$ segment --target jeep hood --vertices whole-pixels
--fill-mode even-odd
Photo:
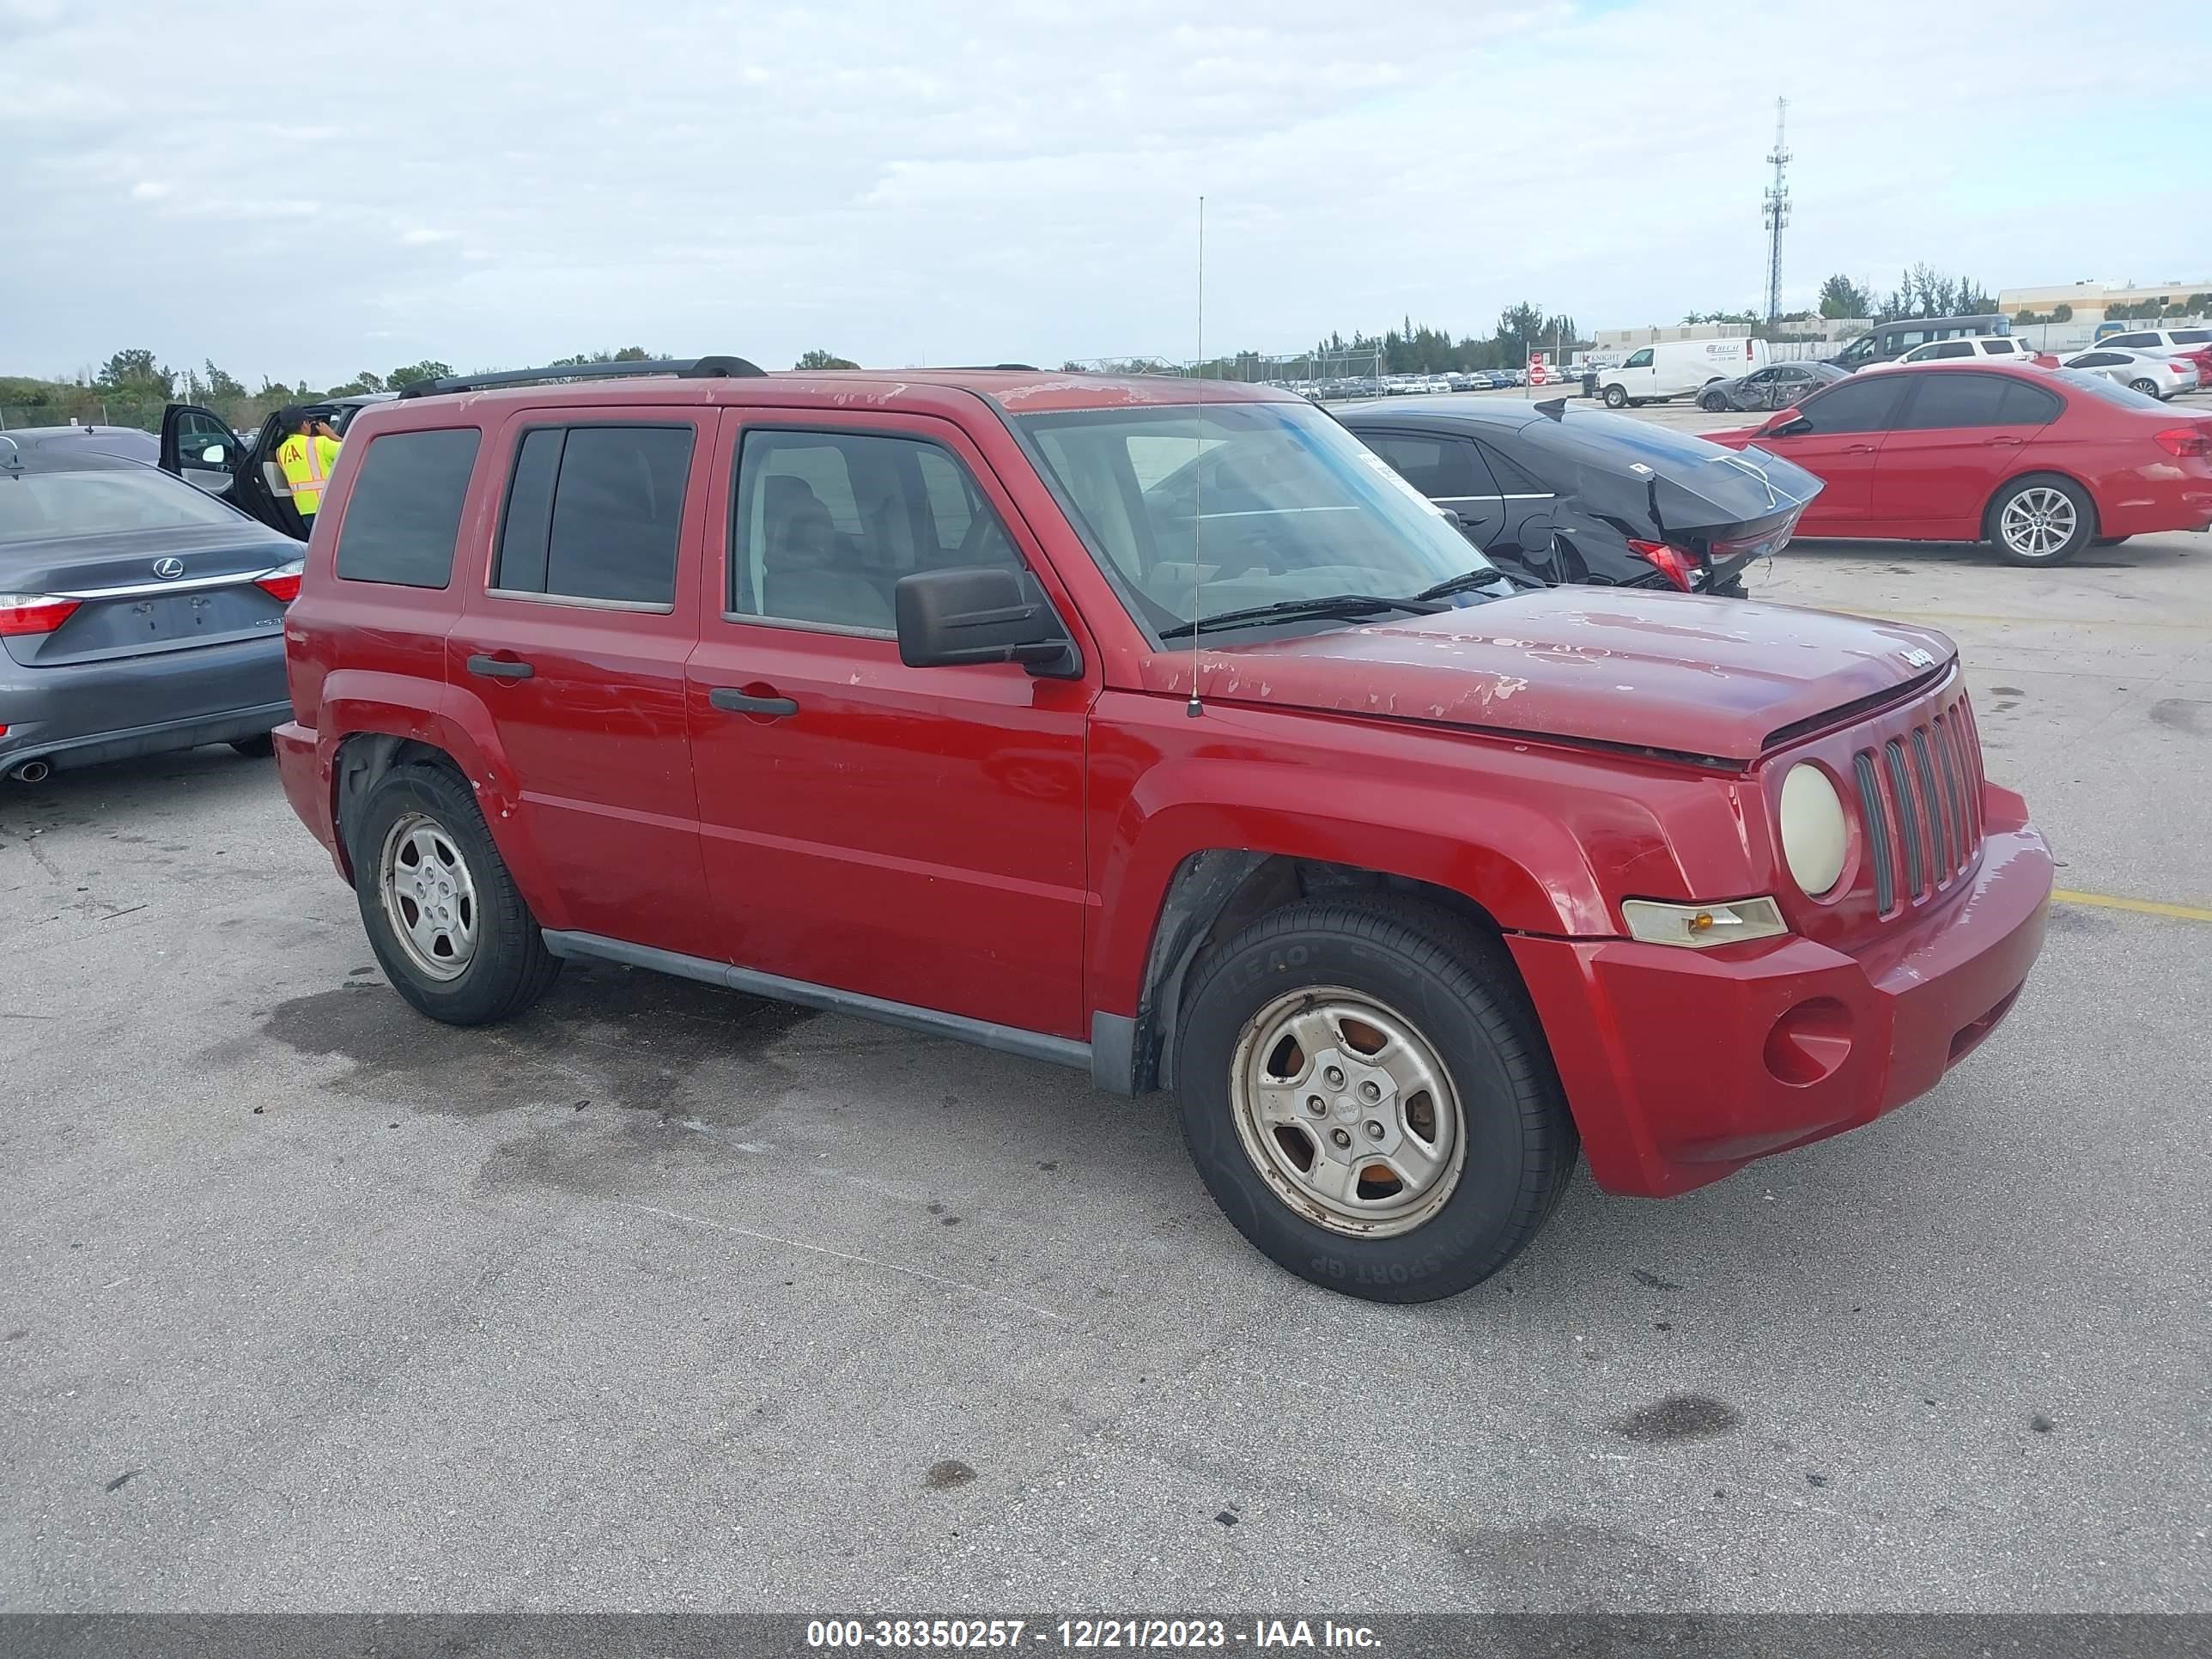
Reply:
[[[1952,642],[1932,630],[1792,607],[1645,590],[1562,586],[1474,606],[1245,644],[1216,637],[1202,641],[1197,657],[1202,701],[1329,712],[1657,750],[1742,762],[1756,759],[1777,731],[1933,678],[1956,658]],[[1188,697],[1194,656],[1188,649],[1163,650],[1143,660],[1143,690]]]

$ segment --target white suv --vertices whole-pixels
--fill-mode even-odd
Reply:
[[[2212,344],[2212,326],[2142,329],[2110,336],[2094,341],[2093,349],[2131,349],[2153,353]]]
[[[2039,365],[2039,355],[2029,343],[2012,336],[1980,336],[1932,341],[1887,362],[1869,365],[1869,368],[1884,368],[1934,361],[1980,358],[2035,366]],[[2055,365],[2056,359],[2039,366],[2049,367]]]

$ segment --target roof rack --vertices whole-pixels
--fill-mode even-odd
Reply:
[[[507,370],[447,377],[410,384],[399,392],[402,399],[550,381],[674,375],[679,378],[762,378],[765,372],[748,360],[731,356],[709,356],[687,360],[655,360],[559,365],[532,369]]]

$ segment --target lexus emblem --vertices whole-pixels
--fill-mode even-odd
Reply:
[[[185,567],[181,560],[173,556],[166,556],[154,562],[152,568],[154,573],[159,579],[170,580],[179,578],[184,574]]]
[[[1927,669],[1935,666],[1936,659],[1932,654],[1918,647],[1907,647],[1900,653],[1908,665],[1917,669]]]

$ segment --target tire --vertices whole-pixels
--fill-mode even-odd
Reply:
[[[1617,385],[1610,385],[1604,387],[1602,392],[1603,401],[1607,408],[1617,410],[1626,406],[1629,401],[1625,388]]]
[[[2065,562],[2088,544],[2095,532],[2095,507],[2084,490],[2070,480],[2056,475],[2037,474],[2014,480],[2000,489],[1986,511],[1984,536],[2008,562],[2024,566],[2050,566]]]
[[[1705,411],[1711,413],[1725,413],[1729,405],[1725,398],[1717,394],[1709,394],[1700,398],[1699,405]]]
[[[237,754],[246,758],[259,759],[271,757],[274,753],[273,734],[262,733],[252,737],[232,741],[229,745]]]
[[[1713,596],[1737,599],[1747,599],[1749,595],[1743,581],[1740,576],[1707,589],[1707,592]]]
[[[2091,546],[2098,548],[2107,548],[2120,545],[2130,540],[2132,537],[2123,535],[2121,536],[2097,537],[2092,539]]]
[[[1217,1205],[1249,1242],[1288,1271],[1326,1288],[1370,1301],[1413,1304],[1455,1295],[1499,1271],[1530,1241],[1559,1202],[1578,1155],[1579,1141],[1533,1008],[1503,946],[1450,916],[1415,902],[1364,898],[1300,902],[1262,917],[1209,956],[1190,994],[1176,1068],[1181,1121],[1190,1154]],[[1295,1021],[1316,1036],[1310,1050],[1287,1028]],[[1334,1196],[1307,1175],[1335,1171]],[[1344,1156],[1331,1159],[1328,1142],[1342,1136]]]
[[[2146,378],[2130,382],[2130,389],[2147,396],[2164,401],[2157,382]]]
[[[509,1018],[533,1005],[552,984],[560,969],[490,836],[470,787],[444,766],[416,764],[394,769],[376,781],[349,821],[348,841],[359,909],[373,951],[391,985],[418,1012],[447,1024],[471,1026]],[[409,927],[410,911],[423,919],[419,927]],[[421,876],[422,886],[408,882],[410,871]]]

